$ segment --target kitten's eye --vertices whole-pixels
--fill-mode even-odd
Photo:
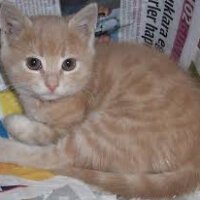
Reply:
[[[62,69],[66,71],[70,71],[73,70],[76,66],[76,59],[72,58],[69,58],[65,60],[64,61],[62,65]]]
[[[27,67],[31,70],[35,70],[36,71],[42,69],[42,63],[41,62],[38,58],[30,57],[28,59],[27,57],[26,63]]]

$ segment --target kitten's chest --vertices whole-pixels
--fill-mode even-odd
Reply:
[[[44,109],[43,108],[42,104],[38,101],[34,99],[30,99],[32,98],[28,99],[24,99],[22,100],[24,109],[25,115],[34,120],[37,121],[44,123],[47,121],[48,116]]]
[[[85,115],[86,106],[83,100],[78,98],[66,98],[53,102],[44,102],[37,99],[28,99],[26,98],[22,100],[24,108],[25,114],[26,115],[30,118],[34,120],[39,122],[44,123],[54,128],[68,129],[72,127],[75,124],[80,123],[83,119]]]

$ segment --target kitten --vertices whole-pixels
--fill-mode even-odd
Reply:
[[[4,1],[1,6],[2,48],[1,57],[7,77],[18,94],[24,109],[24,115],[11,115],[5,119],[5,125],[15,140],[8,140],[0,139],[0,161],[50,170],[56,173],[72,176],[111,192],[127,197],[158,198],[180,195],[194,191],[199,186],[200,178],[199,170],[200,164],[200,90],[188,74],[166,57],[149,48],[127,43],[94,45],[94,31],[97,18],[97,4],[90,4],[73,16],[67,18],[55,17],[41,17],[29,18],[25,16],[11,4]]]

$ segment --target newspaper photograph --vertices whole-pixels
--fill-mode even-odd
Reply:
[[[111,40],[114,41],[118,41],[118,37],[120,26],[121,28],[120,19],[120,0],[97,0],[98,6],[98,20],[95,33],[96,37],[98,37],[100,41],[107,41],[107,42]],[[61,9],[62,16],[74,14],[75,13],[83,7],[92,1],[74,0],[62,0],[60,1]]]

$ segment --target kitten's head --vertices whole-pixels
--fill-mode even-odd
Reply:
[[[2,34],[2,49],[1,56],[3,65],[6,73],[10,81],[19,93],[25,93],[34,95],[43,100],[51,100],[66,96],[75,94],[84,88],[89,81],[92,69],[92,64],[94,53],[94,30],[96,25],[97,15],[97,5],[93,3],[84,8],[72,17],[65,18],[57,17],[36,17],[31,19],[25,16],[10,3],[2,2],[0,15]]]

